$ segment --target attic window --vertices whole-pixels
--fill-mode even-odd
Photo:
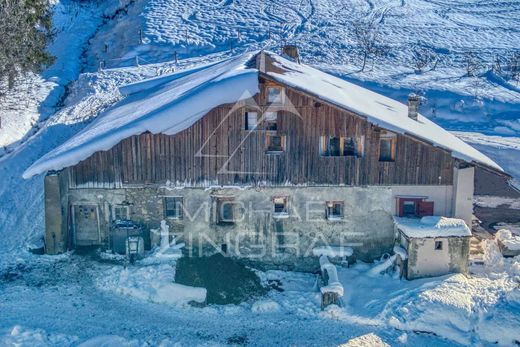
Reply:
[[[277,197],[273,198],[274,212],[275,216],[283,216],[288,215],[288,197],[284,196],[286,197]]]
[[[388,133],[382,133],[380,139],[380,147],[379,145],[380,152],[379,157],[379,161],[384,162],[394,162],[396,157],[396,150],[397,138],[395,134],[386,132]]]
[[[435,248],[433,249],[438,250],[442,250],[443,248],[443,242],[441,241],[435,241]]]
[[[329,220],[338,220],[343,218],[344,202],[340,201],[327,201],[326,204],[326,218]]]
[[[258,119],[258,113],[256,112],[247,111],[246,113],[245,111],[245,129],[248,130],[253,130],[257,127]]]
[[[346,156],[363,157],[363,149],[364,137],[357,138],[355,137],[341,137],[325,136],[321,136],[320,141],[320,155],[325,156]]]
[[[282,94],[282,88],[277,86],[267,87],[267,102],[270,104],[281,104],[283,103]]]
[[[266,152],[269,153],[281,153],[285,151],[286,143],[286,138],[284,135],[272,134],[267,134],[266,137],[267,147]]]

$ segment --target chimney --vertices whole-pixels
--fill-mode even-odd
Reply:
[[[296,62],[300,63],[300,57],[298,47],[295,45],[294,45],[287,44],[282,47],[282,54],[288,57],[292,60]]]
[[[408,96],[408,117],[413,120],[417,121],[418,117],[418,114],[421,98],[417,95],[413,93]]]

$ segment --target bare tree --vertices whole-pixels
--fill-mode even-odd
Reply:
[[[483,69],[485,67],[480,57],[476,52],[470,51],[465,53],[463,58],[466,70],[466,76],[469,77],[473,77],[478,75]]]
[[[415,73],[421,73],[428,68],[435,70],[439,61],[439,57],[437,53],[432,49],[428,47],[422,45],[418,43],[412,47],[411,58],[412,56],[412,63]]]
[[[375,20],[371,19],[369,20],[360,20],[352,22],[352,30],[355,41],[362,57],[362,64],[361,71],[364,71],[368,60],[373,58],[385,56],[389,51],[389,47],[384,45],[382,42],[382,37],[379,24]]]

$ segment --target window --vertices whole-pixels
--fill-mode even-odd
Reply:
[[[234,199],[230,198],[217,198],[217,224],[235,224],[235,205]]]
[[[394,162],[396,155],[396,138],[395,134],[390,133],[386,132],[382,132],[380,140],[380,150],[379,161],[384,162]]]
[[[340,201],[327,201],[326,204],[326,218],[330,220],[335,220],[342,219],[343,217],[344,203]]]
[[[268,103],[272,103],[281,104],[283,100],[282,99],[282,88],[280,87],[268,87],[267,90],[267,101]]]
[[[351,137],[341,137],[325,136],[321,136],[320,145],[320,155],[325,156],[352,156],[359,157],[363,156],[363,149],[364,137],[359,138]]]
[[[435,241],[435,250],[442,250],[443,248],[443,242],[441,241]]]
[[[178,219],[182,219],[183,215],[183,198],[181,197],[165,197],[164,199],[165,213],[165,217],[167,218]]]
[[[258,117],[258,113],[256,112],[252,112],[249,111],[245,112],[245,129],[248,130],[253,130],[257,127]]]
[[[271,134],[267,134],[266,136],[267,142],[267,152],[270,153],[279,153],[284,152],[286,143],[286,139],[284,135]]]
[[[128,220],[129,218],[129,213],[128,206],[124,206],[118,205],[119,206],[114,206],[113,211],[113,220]]]
[[[409,201],[403,201],[403,216],[406,217],[415,217],[416,215],[416,202],[411,200]]]
[[[288,215],[288,197],[275,197],[274,199],[273,197],[274,213],[276,215]]]
[[[275,131],[277,130],[277,112],[265,112],[264,116],[265,128],[266,130]]]
[[[410,218],[428,216],[432,216],[434,212],[434,202],[425,200],[429,197],[409,196],[406,197],[398,197],[398,210],[397,215],[401,217],[406,217]]]

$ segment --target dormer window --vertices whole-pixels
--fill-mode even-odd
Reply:
[[[281,104],[283,103],[282,92],[282,88],[277,86],[272,86],[267,88],[267,102],[270,104]]]

